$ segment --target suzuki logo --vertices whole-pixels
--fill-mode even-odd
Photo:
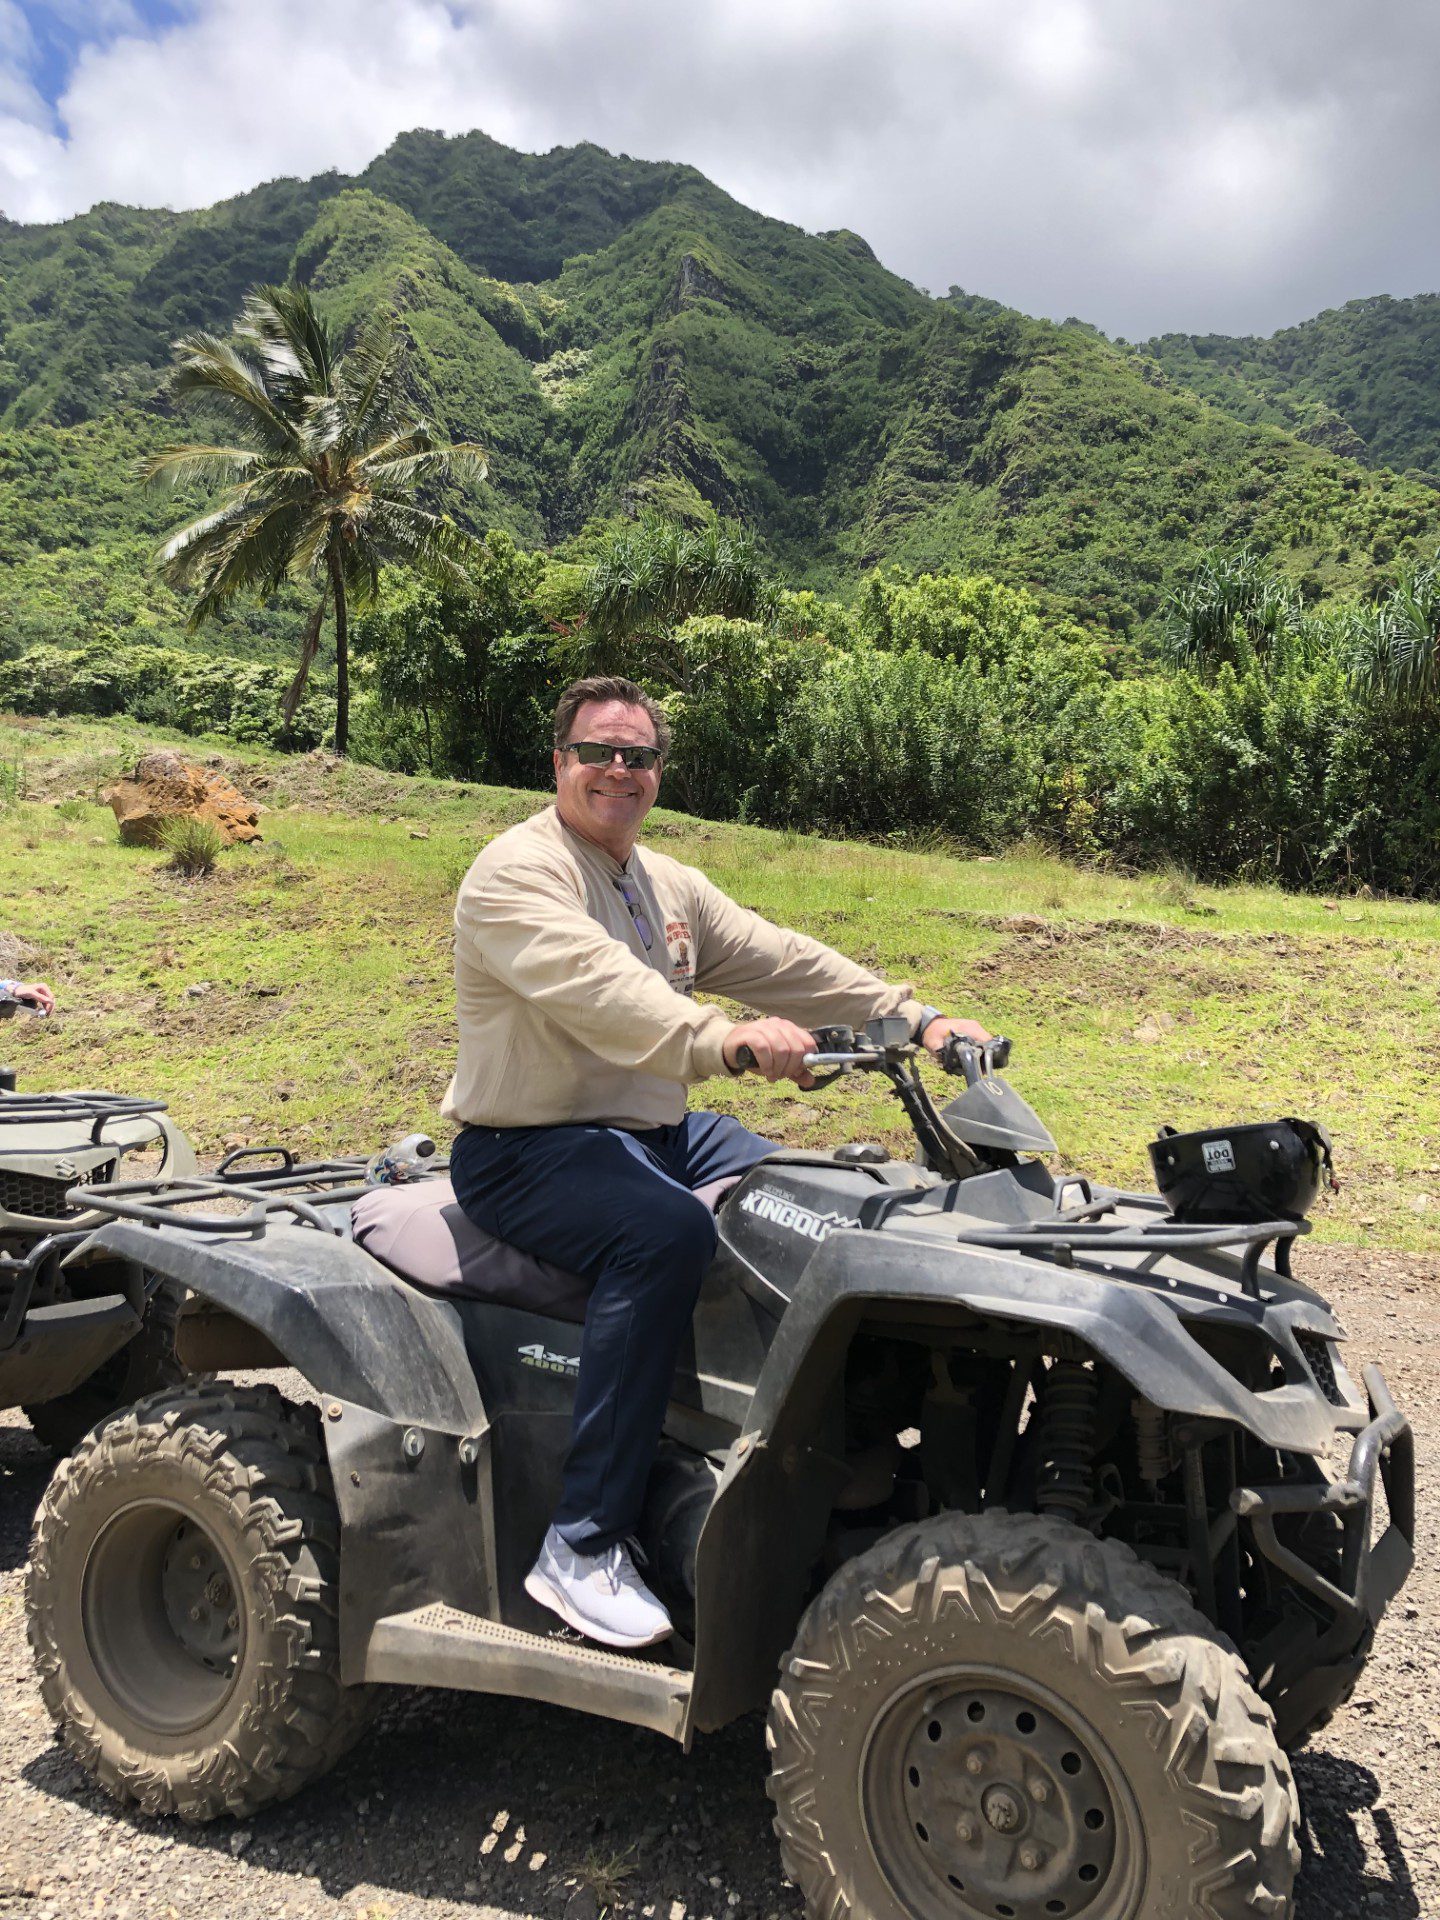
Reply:
[[[73,1181],[77,1178],[79,1170],[73,1161],[61,1158],[55,1162],[55,1173],[58,1178],[68,1181]]]

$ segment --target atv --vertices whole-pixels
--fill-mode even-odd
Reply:
[[[28,1627],[46,1703],[72,1753],[118,1800],[191,1821],[249,1814],[314,1780],[358,1737],[379,1685],[443,1686],[538,1699],[649,1727],[682,1743],[767,1705],[771,1792],[784,1869],[814,1915],[890,1920],[1142,1920],[1291,1914],[1299,1813],[1287,1754],[1348,1695],[1411,1561],[1414,1507],[1411,1431],[1374,1367],[1358,1389],[1340,1356],[1341,1330],[1323,1300],[1288,1272],[1301,1217],[1194,1222],[1158,1198],[1047,1170],[1055,1142],[1000,1072],[1009,1046],[949,1042],[943,1063],[967,1084],[938,1110],[902,1021],[818,1035],[816,1075],[885,1075],[918,1137],[913,1164],[868,1144],[773,1154],[715,1199],[719,1240],[676,1379],[640,1532],[649,1580],[673,1612],[674,1639],[638,1658],[577,1641],[523,1591],[556,1495],[568,1437],[585,1284],[480,1234],[462,1215],[436,1161],[399,1185],[366,1186],[363,1161],[297,1162],[286,1149],[248,1150],[213,1178],[93,1189],[87,1199],[111,1218],[68,1255],[66,1273],[127,1264],[189,1289],[178,1349],[197,1368],[297,1367],[319,1398],[299,1405],[270,1386],[186,1385],[149,1397],[97,1429],[60,1468],[38,1513],[27,1580]]]
[[[107,1217],[89,1205],[89,1189],[123,1171],[155,1180],[195,1172],[196,1160],[184,1133],[166,1118],[164,1101],[100,1092],[20,1093],[13,1069],[0,1068],[0,1409],[21,1405],[38,1439],[57,1452],[65,1453],[96,1420],[181,1375],[172,1352],[178,1297],[124,1262],[65,1272],[63,1258]],[[0,1020],[9,1017],[21,1003],[0,999]]]

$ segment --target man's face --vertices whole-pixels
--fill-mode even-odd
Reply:
[[[616,849],[628,849],[657,796],[661,775],[660,762],[649,769],[626,769],[617,757],[601,765],[584,765],[573,752],[554,751],[558,809],[564,822],[583,836],[623,857]],[[594,741],[621,746],[656,744],[652,722],[643,709],[617,701],[589,702],[578,709],[569,731],[570,742]]]

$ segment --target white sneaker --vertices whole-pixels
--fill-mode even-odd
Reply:
[[[529,1595],[586,1637],[614,1647],[629,1648],[648,1646],[668,1637],[673,1630],[668,1612],[642,1581],[625,1543],[618,1543],[602,1554],[586,1555],[571,1548],[552,1525],[545,1536],[537,1561],[523,1582]]]

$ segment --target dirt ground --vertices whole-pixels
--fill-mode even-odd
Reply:
[[[798,1895],[783,1881],[764,1791],[764,1743],[758,1717],[702,1740],[689,1758],[659,1736],[528,1703],[437,1693],[396,1694],[364,1742],[334,1774],[293,1802],[244,1825],[194,1829],[117,1814],[53,1743],[25,1649],[21,1583],[30,1520],[49,1466],[17,1413],[0,1417],[0,1916],[40,1920],[340,1920],[591,1920],[605,1905],[652,1920],[749,1920],[799,1912]],[[1382,1629],[1373,1663],[1350,1706],[1295,1760],[1305,1821],[1296,1920],[1438,1920],[1440,1909],[1440,1550],[1433,1533],[1440,1465],[1440,1266],[1435,1260],[1333,1247],[1308,1251],[1299,1272],[1336,1300],[1349,1327],[1353,1361],[1378,1359],[1417,1432],[1421,1520],[1415,1573]]]

